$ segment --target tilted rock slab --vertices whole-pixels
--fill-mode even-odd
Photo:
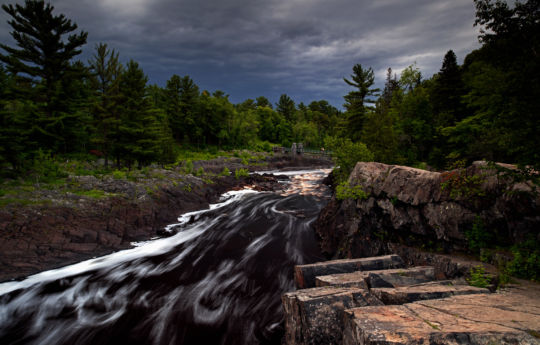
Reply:
[[[537,299],[532,301],[522,295],[504,296],[497,294],[460,295],[442,299],[424,301],[401,305],[391,306],[355,308],[345,312],[343,345],[376,345],[449,344],[453,345],[464,344],[482,345],[497,344],[504,345],[508,344],[539,345],[540,340],[537,336],[540,325],[540,306]]]
[[[383,256],[355,259],[338,260],[314,263],[315,264],[299,265],[295,266],[295,284],[298,289],[316,287],[316,277],[321,276],[339,273],[348,273],[358,271],[369,271],[396,268],[404,268],[405,266],[403,260],[397,255],[387,255]]]
[[[341,287],[352,286],[359,287],[367,289],[375,287],[391,287],[406,286],[428,282],[435,280],[434,268],[429,266],[420,266],[418,267],[380,270],[372,271],[358,271],[350,273],[336,274],[316,277],[316,286],[337,286]]]

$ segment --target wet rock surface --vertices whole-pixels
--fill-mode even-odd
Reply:
[[[285,312],[286,344],[316,344],[379,345],[394,344],[398,345],[429,344],[540,344],[540,285],[528,282],[510,286],[493,294],[486,289],[465,285],[463,280],[441,281],[434,280],[434,268],[427,266],[373,271],[359,271],[316,277],[317,284],[328,284],[315,288],[302,289],[282,295],[282,300]],[[407,280],[393,279],[401,277],[431,280],[431,282],[416,284],[414,279]],[[376,277],[385,278],[384,284],[392,287],[376,287]],[[329,264],[323,263],[308,265],[312,267],[319,265],[323,271]],[[387,257],[365,258],[372,261],[387,260]],[[330,265],[337,266],[340,260],[333,260]],[[350,260],[344,260],[343,265],[350,265]],[[451,270],[444,275],[452,276]],[[360,306],[349,307],[356,304]]]

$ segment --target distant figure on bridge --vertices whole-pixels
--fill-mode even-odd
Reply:
[[[322,148],[320,150],[323,155],[325,151],[324,147],[320,147]]]
[[[291,147],[291,153],[292,155],[296,155],[297,153],[297,144],[295,143],[293,143]]]
[[[298,154],[302,154],[304,152],[303,147],[303,143],[298,143],[297,152]]]

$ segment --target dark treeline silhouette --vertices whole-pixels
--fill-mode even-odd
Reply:
[[[284,93],[274,106],[263,96],[236,104],[231,103],[223,91],[202,91],[189,76],[172,75],[164,88],[148,84],[148,78],[136,61],[120,64],[119,53],[103,43],[97,45],[91,59],[87,63],[75,60],[87,38],[87,32],[77,32],[77,25],[62,15],[55,15],[53,6],[43,1],[27,0],[21,5],[2,5],[3,10],[9,14],[15,48],[1,43],[0,64],[0,168],[4,174],[14,174],[28,168],[35,159],[41,159],[44,152],[54,156],[61,155],[96,153],[103,156],[106,165],[128,166],[175,162],[179,149],[215,147],[222,149],[247,148],[268,151],[272,145],[288,146],[293,142],[303,142],[305,147],[329,147],[338,150],[346,146],[355,151],[363,142],[370,152],[365,156],[382,162],[415,165],[423,162],[440,169],[463,164],[476,159],[496,160],[538,166],[539,154],[537,142],[540,126],[539,57],[539,1],[517,2],[511,6],[501,1],[475,0],[477,25],[482,28],[480,39],[482,46],[466,56],[463,65],[459,66],[454,52],[449,50],[444,57],[440,71],[427,80],[415,64],[404,69],[398,78],[389,67],[383,91],[373,88],[375,81],[373,70],[358,64],[353,67],[353,74],[343,81],[355,89],[345,96],[344,113],[323,100],[297,104]]]

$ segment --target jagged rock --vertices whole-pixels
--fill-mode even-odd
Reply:
[[[475,162],[470,168],[439,173],[401,166],[370,162],[358,162],[348,179],[349,185],[360,185],[369,196],[362,200],[338,200],[334,198],[322,211],[315,225],[323,251],[331,256],[341,258],[374,256],[392,252],[387,243],[406,243],[410,245],[423,246],[439,251],[463,250],[467,246],[465,233],[478,223],[495,235],[499,241],[510,244],[519,242],[530,236],[540,237],[540,194],[534,192],[532,182],[514,182],[483,162]]]
[[[465,285],[448,285],[448,283],[434,283],[430,284],[423,284],[412,286],[406,286],[391,288],[372,288],[370,292],[386,305],[398,305],[422,300],[439,299],[449,297],[455,295],[489,293],[488,289]]]
[[[392,269],[373,271],[358,271],[349,273],[320,276],[316,277],[316,286],[337,286],[342,287],[353,286],[367,289],[375,287],[394,287],[412,285],[431,281],[435,279],[433,267],[424,266],[422,267],[414,267],[406,269]]]
[[[369,271],[393,268],[403,268],[404,266],[403,260],[398,255],[388,255],[384,256],[356,259],[329,261],[305,265],[299,265],[295,266],[295,285],[300,289],[313,287],[316,285],[315,281],[317,276],[321,276],[339,273],[348,273],[356,271]]]
[[[286,343],[290,345],[319,344],[341,344],[341,337],[343,329],[342,319],[344,310],[351,308],[370,305],[382,305],[382,303],[372,296],[367,290],[348,287],[344,288],[328,287],[315,288],[305,289],[294,292],[287,293],[282,296],[282,301],[285,313]]]

